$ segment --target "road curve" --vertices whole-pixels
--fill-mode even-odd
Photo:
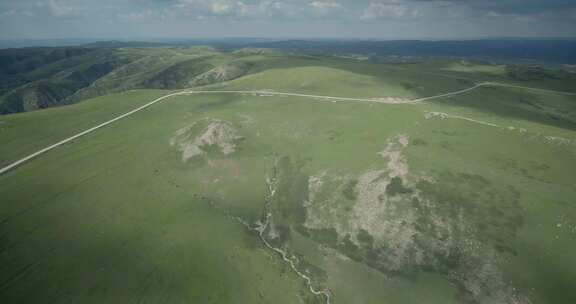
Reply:
[[[492,85],[489,83],[480,83],[473,86],[472,87],[457,91],[439,95],[428,97],[421,98],[417,99],[414,99],[409,102],[413,103],[421,102],[425,101],[439,98],[448,97],[465,93],[474,90],[483,86],[487,86]]]
[[[245,91],[237,90],[215,90],[211,91],[201,90],[185,90],[165,95],[126,113],[74,135],[56,143],[31,154],[0,169],[0,176],[15,168],[35,158],[56,148],[115,122],[145,109],[165,99],[175,96],[181,95],[204,94],[254,94],[265,97],[270,96],[285,96],[311,98],[332,101],[350,101],[369,102],[399,104],[415,104],[434,99],[448,97],[466,93],[484,86],[495,86],[512,87],[530,90],[544,91],[554,93],[569,95],[576,95],[576,93],[574,93],[518,86],[492,82],[484,82],[465,89],[438,95],[410,100],[401,103],[387,102],[376,99],[364,98],[356,98],[340,97],[317,95],[277,92],[257,90],[249,90]]]
[[[156,103],[170,97],[184,94],[181,92],[166,95],[156,99],[146,104],[119,116],[74,135],[54,144],[42,149],[19,160],[1,169],[0,170],[0,175],[1,175],[21,165],[26,162],[47,152],[71,141],[115,122],[151,106]]]

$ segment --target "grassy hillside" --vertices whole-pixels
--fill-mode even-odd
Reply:
[[[409,64],[389,65],[384,69],[374,62],[380,61],[380,57],[356,56],[367,60],[362,64],[352,56],[338,59],[320,56],[290,55],[274,50],[249,48],[236,50],[219,51],[209,47],[157,47],[143,48],[99,47],[91,44],[87,47],[65,48],[41,48],[0,50],[0,114],[23,112],[77,102],[94,97],[134,89],[176,89],[191,88],[225,82],[262,71],[280,68],[307,66],[324,66],[329,68],[335,65],[340,69],[360,69],[361,73],[379,77],[386,75],[394,69],[410,69]],[[473,74],[478,77],[474,80],[497,79],[526,84],[545,84],[550,87],[574,90],[570,86],[576,79],[573,73],[536,67],[495,65],[463,61],[430,60],[416,64],[418,69],[429,68],[428,73],[436,73],[435,77],[461,77],[462,83],[471,83],[466,78]],[[414,71],[409,71],[408,78],[414,77]],[[408,79],[402,85],[411,86]]]
[[[6,51],[0,52],[1,61],[6,62],[0,68],[0,79],[2,79],[2,94],[0,98],[0,114],[28,111],[63,104],[65,99],[118,67],[130,62],[131,58],[118,54],[116,50],[76,49],[70,49],[41,49],[27,57],[20,60],[12,58]]]
[[[209,47],[171,48],[110,48],[92,47],[90,48],[52,48],[5,50],[0,51],[0,114],[17,113],[73,103],[98,96],[135,89],[173,89],[190,88],[223,82],[272,67],[282,56],[274,52],[255,49],[247,49],[223,53]]]
[[[106,88],[115,81],[130,87],[148,69],[158,71],[146,80],[153,86],[174,88],[212,77],[222,82],[201,88],[217,90],[257,90],[393,100],[398,103],[343,101],[258,94],[220,94],[175,96],[50,152],[0,177],[0,302],[13,303],[59,302],[106,303],[146,302],[157,303],[327,303],[324,295],[314,295],[309,290],[329,290],[332,303],[574,303],[576,264],[572,254],[576,249],[576,169],[575,96],[510,87],[482,87],[468,93],[417,104],[402,103],[410,99],[465,89],[477,81],[491,81],[566,91],[575,90],[572,76],[528,80],[511,77],[507,67],[443,60],[409,64],[388,64],[341,58],[249,53],[216,55],[204,48],[202,56],[162,50],[166,66],[130,63],[97,81],[93,88]],[[0,167],[50,144],[172,91],[136,90],[104,96],[64,107],[0,117]]]

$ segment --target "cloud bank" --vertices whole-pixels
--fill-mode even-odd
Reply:
[[[128,38],[151,37],[258,37],[285,38],[290,37],[365,38],[392,39],[431,38],[435,39],[448,38],[515,37],[576,36],[576,2],[572,0],[102,0],[98,1],[82,0],[5,0],[0,3],[0,38],[70,38],[93,37]]]

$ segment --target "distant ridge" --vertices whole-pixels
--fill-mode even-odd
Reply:
[[[81,45],[82,47],[93,48],[125,48],[130,47],[134,48],[141,47],[163,47],[175,45],[168,43],[152,42],[138,41],[126,41],[110,40],[108,41],[100,41]]]
[[[378,41],[360,40],[355,41],[337,40],[289,40],[243,45],[253,47],[287,49],[315,54],[338,53],[348,53],[372,55],[426,56],[435,57],[468,57],[488,59],[517,60],[530,60],[544,62],[570,64],[576,64],[576,39],[485,39],[481,40],[445,40],[441,41],[411,40]]]
[[[59,46],[97,48],[129,48],[180,47],[206,45],[225,50],[232,50],[244,48],[265,48],[295,51],[319,55],[332,54],[352,54],[385,56],[389,55],[406,56],[447,57],[467,57],[481,59],[494,59],[516,61],[527,61],[562,64],[576,64],[576,38],[502,38],[435,40],[417,40],[413,39],[399,40],[351,39],[278,39],[250,38],[208,38],[186,39],[180,39],[141,41],[107,40],[97,41],[89,41],[76,39],[60,40],[53,41],[49,40],[28,40],[24,43],[16,41],[12,42],[0,40],[0,47],[39,46],[54,47]]]

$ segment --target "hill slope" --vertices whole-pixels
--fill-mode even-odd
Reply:
[[[202,62],[189,58],[169,67],[175,72],[194,69],[185,82],[174,81],[159,66],[153,84],[181,86],[207,73],[224,82],[201,89],[233,91],[262,90],[251,94],[223,93],[181,95],[172,97],[58,148],[0,177],[1,281],[0,302],[15,303],[54,301],[124,303],[134,301],[212,303],[328,303],[375,303],[574,303],[576,218],[575,120],[576,97],[566,92],[536,90],[529,88],[570,91],[575,85],[569,78],[514,79],[504,66],[455,61],[429,61],[412,64],[386,64],[339,58],[254,55],[221,61],[219,55]],[[173,91],[163,90],[137,90],[98,97],[69,106],[0,117],[0,167]],[[245,76],[225,77],[215,68],[236,63],[250,72]],[[369,99],[360,101],[298,96],[272,95],[271,91]],[[460,94],[447,96],[483,81],[508,83],[514,86],[485,86]],[[141,70],[129,63],[123,69],[128,81]],[[415,104],[406,101],[436,95],[446,96]]]
[[[172,89],[193,87],[231,80],[249,73],[257,63],[248,57],[258,56],[249,52],[221,53],[207,47],[179,48],[123,48],[94,47],[90,48],[54,48],[0,50],[0,114],[22,112],[81,101],[85,99],[110,93],[136,89]]]

